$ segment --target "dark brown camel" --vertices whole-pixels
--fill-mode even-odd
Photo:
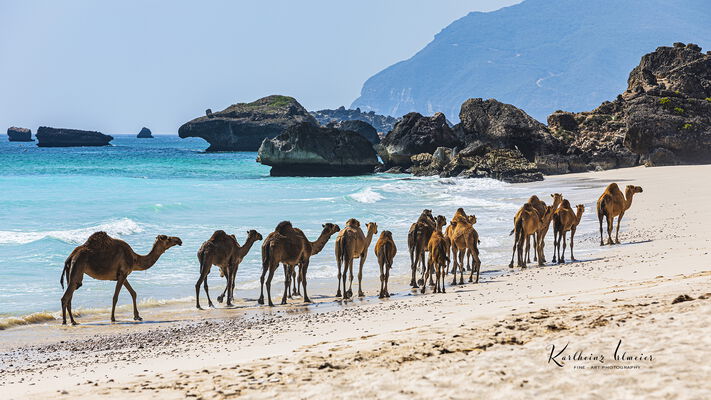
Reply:
[[[390,297],[390,294],[388,288],[388,283],[390,270],[392,266],[394,258],[397,252],[397,248],[392,237],[392,233],[387,230],[382,232],[375,246],[375,252],[380,268],[380,279],[381,283],[379,295],[379,298]]]
[[[418,283],[416,280],[416,271],[420,265],[423,271],[426,270],[426,261],[425,254],[429,240],[436,226],[435,220],[430,209],[424,209],[416,223],[412,224],[408,236],[408,245],[410,254],[412,275],[411,279],[410,286],[414,288],[418,288]],[[424,285],[424,282],[419,283]]]

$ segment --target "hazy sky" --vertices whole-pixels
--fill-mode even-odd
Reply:
[[[203,114],[206,108],[220,110],[233,103],[251,101],[269,94],[294,95],[308,110],[347,106],[359,95],[363,82],[375,73],[396,62],[408,58],[425,45],[446,25],[472,11],[489,11],[520,2],[516,0],[371,0],[349,1],[322,0],[226,1],[64,1],[0,0],[0,129],[14,125],[35,129],[41,125],[96,130],[112,133],[136,133],[143,125],[158,133],[175,133],[183,122]]]

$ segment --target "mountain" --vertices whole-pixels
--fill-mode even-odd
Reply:
[[[429,115],[440,111],[456,122],[461,103],[470,98],[492,98],[515,105],[542,122],[553,111],[560,109],[579,111],[593,108],[623,91],[629,71],[640,62],[640,55],[653,51],[661,43],[692,42],[706,48],[711,47],[711,7],[708,0],[527,0],[519,4],[491,12],[473,12],[449,25],[435,36],[434,40],[411,58],[391,66],[368,79],[351,107],[397,117],[414,111]]]

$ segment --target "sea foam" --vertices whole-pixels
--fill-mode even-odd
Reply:
[[[348,195],[352,199],[358,202],[363,203],[374,203],[383,199],[384,197],[379,193],[374,191],[372,188],[369,187],[361,191]]]
[[[47,238],[51,238],[72,244],[81,244],[93,233],[97,231],[104,231],[113,236],[123,236],[142,232],[143,228],[136,222],[128,218],[121,218],[97,225],[88,227],[68,230],[38,231],[33,232],[11,231],[0,231],[0,244],[25,244],[41,240]]]

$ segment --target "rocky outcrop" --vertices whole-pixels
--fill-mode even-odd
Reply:
[[[145,127],[143,127],[140,131],[137,136],[137,138],[153,138],[151,130]]]
[[[373,111],[367,112],[362,112],[359,107],[353,110],[342,106],[334,110],[327,109],[309,112],[321,125],[325,126],[333,122],[337,122],[353,120],[365,121],[373,127],[383,136],[393,129],[399,119],[389,116],[375,114]]]
[[[265,138],[271,139],[281,134],[289,127],[304,122],[316,124],[316,121],[293,97],[274,95],[263,98],[251,103],[241,103],[235,104],[219,112],[212,112],[208,109],[205,116],[197,118],[179,127],[179,134],[180,138],[195,137],[201,137],[210,143],[207,151],[257,151]]]
[[[412,157],[413,164],[410,170],[415,175],[421,176],[438,175],[442,177],[491,178],[511,183],[531,182],[543,180],[543,176],[535,164],[529,161],[517,149],[492,149],[485,145],[476,144],[458,152],[442,147],[438,148],[433,154],[423,153]]]
[[[367,139],[373,144],[377,144],[380,142],[380,138],[375,128],[366,122],[359,120],[345,120],[347,121],[333,122],[326,125],[327,127],[336,129],[344,131],[352,131],[358,133],[363,136]]]
[[[675,43],[673,47],[661,47],[642,57],[639,65],[630,72],[627,90],[613,101],[604,103],[594,110],[575,114],[558,111],[548,118],[550,131],[569,146],[563,155],[549,157],[550,165],[557,165],[565,172],[593,169],[606,169],[631,166],[643,163],[647,165],[670,165],[684,163],[711,163],[711,55],[702,53],[700,48],[694,44]]]
[[[444,114],[436,113],[429,118],[418,113],[410,113],[403,116],[377,147],[379,155],[387,166],[397,166],[408,167],[412,164],[411,157],[421,153],[432,153],[439,147],[454,147],[461,146],[461,142],[454,134],[453,130],[448,125]]]
[[[31,130],[26,128],[15,127],[11,127],[7,129],[7,133],[9,141],[14,142],[29,142],[33,141],[31,134]]]
[[[42,147],[71,147],[94,146],[108,146],[113,138],[112,136],[103,134],[95,131],[88,131],[72,129],[56,128],[42,126],[37,130],[36,137],[38,141],[37,146]]]
[[[307,123],[302,123],[288,127],[283,133],[272,139],[264,139],[258,151],[258,162],[272,167],[270,172],[271,176],[345,176],[372,173],[378,162],[376,154],[370,142],[358,133],[349,130],[343,131],[333,128],[326,128]]]

